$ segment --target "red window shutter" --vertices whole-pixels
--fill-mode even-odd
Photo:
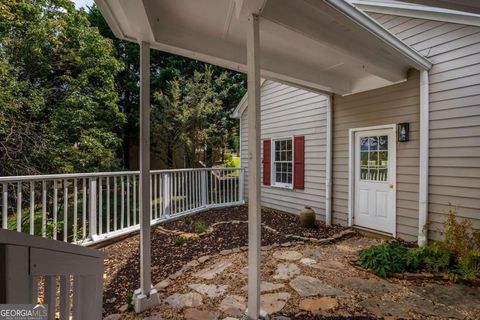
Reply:
[[[263,162],[262,160],[263,166],[263,184],[267,186],[271,185],[271,140],[266,138],[263,142]]]
[[[305,136],[295,136],[294,139],[294,189],[304,189],[305,165]]]

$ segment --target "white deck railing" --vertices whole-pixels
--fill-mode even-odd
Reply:
[[[12,231],[0,230],[0,251],[2,258],[0,262],[0,269],[4,271],[2,275],[2,294],[0,294],[0,304],[48,304],[47,315],[49,320],[59,319],[68,320],[101,319],[102,313],[102,300],[104,261],[105,253],[92,249],[70,244],[32,236]]]
[[[139,172],[128,172],[93,173],[0,177],[2,205],[1,223],[2,228],[84,245],[88,245],[135,231],[139,229]],[[244,202],[243,189],[244,168],[201,168],[195,169],[161,170],[151,171],[151,224],[153,225],[210,208],[240,204]]]

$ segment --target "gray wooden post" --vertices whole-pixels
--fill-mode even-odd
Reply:
[[[89,227],[89,235],[90,239],[94,240],[97,234],[97,178],[93,177],[90,179],[89,202],[89,219],[88,223]]]
[[[261,275],[260,271],[261,221],[260,190],[260,58],[259,25],[259,17],[256,15],[251,15],[248,20],[247,43],[247,66],[248,88],[248,145],[249,154],[248,205],[248,310],[247,314],[250,319],[258,319],[260,308],[260,281]]]
[[[134,306],[136,312],[141,312],[150,308],[160,303],[158,293],[153,287],[151,281],[151,243],[150,224],[151,220],[150,213],[151,207],[150,184],[150,44],[142,41],[140,44],[140,179],[139,183],[140,191],[140,274],[140,288],[134,291]]]

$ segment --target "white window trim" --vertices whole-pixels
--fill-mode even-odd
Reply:
[[[294,153],[295,148],[294,141],[294,137],[292,136],[286,136],[288,137],[271,138],[271,166],[270,170],[271,174],[271,181],[270,185],[273,187],[278,188],[289,189],[293,190],[294,182],[294,174],[295,170],[294,166],[295,162]],[[290,184],[286,183],[282,183],[276,182],[276,172],[274,171],[275,165],[275,141],[279,141],[280,140],[291,140],[292,144],[292,183]]]

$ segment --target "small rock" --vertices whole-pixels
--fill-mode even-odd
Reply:
[[[268,251],[272,249],[272,247],[270,246],[262,246],[261,249],[261,251]]]
[[[117,299],[114,297],[111,298],[106,300],[106,303],[114,303]]]
[[[200,262],[196,260],[193,260],[189,262],[185,265],[191,268],[194,267],[198,266],[200,263]]]
[[[326,238],[324,239],[319,239],[319,243],[328,243],[334,241],[334,239],[332,238]]]
[[[229,249],[228,250],[224,250],[220,251],[220,255],[226,256],[227,255],[231,254],[233,251]]]
[[[167,278],[160,282],[155,285],[155,289],[157,289],[157,291],[161,291],[165,289],[170,285],[171,281]]]
[[[183,272],[184,271],[180,270],[169,276],[170,279],[174,280],[178,278],[183,275]]]
[[[292,246],[291,242],[284,242],[286,243],[282,243],[281,246],[284,247],[288,247]]]
[[[210,280],[214,279],[217,275],[232,265],[233,264],[229,261],[221,261],[217,263],[196,273],[195,276],[199,278]]]
[[[118,309],[120,312],[121,313],[126,313],[124,312],[128,311],[129,307],[128,304],[124,304]]]
[[[202,284],[189,284],[188,287],[200,293],[209,297],[210,298],[215,298],[220,296],[224,294],[226,291],[228,287],[227,285],[218,285],[210,284],[212,285]]]
[[[303,255],[308,256],[319,258],[322,258],[324,255],[321,249],[308,249],[306,250],[302,251]]]
[[[122,316],[121,314],[110,314],[112,315],[108,315],[108,316],[103,318],[103,320],[119,320],[123,317]]]
[[[241,249],[239,250],[243,251],[247,251],[248,250],[248,246],[243,246],[239,248]]]
[[[199,258],[198,257],[198,262],[201,264],[206,262],[207,261],[212,257],[209,256],[203,256]]]
[[[283,280],[287,280],[298,274],[300,274],[300,270],[296,264],[292,263],[280,263],[277,267],[275,275],[273,277],[274,279]]]
[[[314,260],[310,258],[303,258],[299,261],[303,264],[306,265],[311,265],[316,264],[316,260]]]
[[[184,294],[176,293],[166,298],[165,302],[171,307],[173,308],[180,309],[186,307],[195,307],[199,306],[203,304],[202,297],[200,294],[196,293],[190,293]]]
[[[219,310],[220,310],[229,315],[234,316],[241,316],[244,312],[246,308],[245,300],[246,299],[242,297],[237,295],[231,295],[233,296],[228,296],[223,299],[219,306]]]
[[[205,310],[201,310],[192,308],[190,308],[186,310],[184,315],[186,320],[217,320],[219,316],[219,313]]]
[[[302,255],[300,252],[294,251],[278,251],[274,253],[273,256],[275,259],[291,261],[295,261],[300,259],[301,257],[302,259]]]
[[[325,311],[333,309],[338,305],[338,301],[336,298],[328,297],[320,297],[322,298],[305,299],[300,302],[299,307],[302,310],[313,312],[320,311]]]
[[[236,248],[232,249],[233,254],[234,253],[238,253],[241,252],[241,249],[239,248]]]
[[[281,292],[279,293],[273,293],[261,295],[260,300],[261,298],[261,309],[263,309],[268,314],[272,314],[281,311],[290,297],[290,294],[286,292]]]

